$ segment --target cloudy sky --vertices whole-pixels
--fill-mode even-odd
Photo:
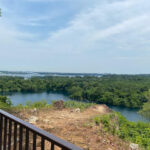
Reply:
[[[0,0],[0,7],[2,10],[2,16],[0,19],[0,70],[27,71],[38,71],[61,72],[86,72],[93,73],[91,72],[100,73],[150,73],[150,0]]]

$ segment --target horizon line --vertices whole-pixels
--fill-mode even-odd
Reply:
[[[7,72],[20,73],[18,72],[22,73],[20,72],[24,73],[22,72],[27,73],[43,73],[58,74],[90,74],[105,75],[150,75],[150,73],[98,73],[92,72],[94,73],[84,72],[57,72],[43,71],[23,71],[19,70],[21,71],[16,71],[4,70],[0,70],[0,72]]]

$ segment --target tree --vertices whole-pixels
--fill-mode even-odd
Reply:
[[[71,96],[70,97],[77,100],[82,100],[82,89],[78,86],[73,86],[69,91],[69,92]]]
[[[150,118],[150,88],[148,91],[144,93],[145,96],[148,101],[145,103],[144,104],[141,110],[140,109],[140,114],[148,118]]]
[[[6,108],[11,106],[12,104],[10,99],[6,96],[0,96],[0,108]]]

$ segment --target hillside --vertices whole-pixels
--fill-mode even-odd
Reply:
[[[116,136],[114,136],[104,131],[101,125],[97,125],[93,119],[96,116],[108,114],[112,111],[105,105],[95,105],[97,106],[92,106],[87,109],[83,111],[79,109],[71,108],[56,109],[56,108],[51,109],[47,108],[43,109],[29,109],[19,110],[14,113],[16,116],[21,118],[26,121],[30,122],[38,127],[43,129],[53,134],[74,144],[79,146],[85,150],[128,150],[129,148],[129,143],[122,140]]]

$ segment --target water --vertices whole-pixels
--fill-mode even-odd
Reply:
[[[11,100],[14,106],[15,105],[20,104],[24,104],[28,101],[32,101],[33,102],[43,100],[48,100],[46,101],[50,104],[53,100],[62,100],[66,101],[67,100],[71,100],[70,98],[63,94],[57,93],[50,92],[52,93],[50,93],[44,92],[42,93],[12,93],[12,94],[8,96]],[[150,122],[150,120],[149,120],[145,118],[139,114],[138,115],[138,110],[136,109],[127,108],[115,106],[108,106],[115,111],[119,112],[124,116],[130,121],[139,121]]]
[[[56,100],[54,101],[58,100],[62,100],[67,101],[65,100],[69,100],[71,99],[63,94],[54,93],[50,92],[51,93],[44,92],[42,93],[12,93],[11,95],[9,94],[8,96],[11,100],[14,106],[18,105],[19,104],[26,104],[27,101],[31,101],[34,102],[42,100],[46,100],[50,105],[53,100]]]
[[[108,106],[113,110],[119,112],[124,116],[130,121],[138,122],[136,121],[150,122],[150,119],[148,119],[144,117],[139,114],[138,113],[139,109],[128,108],[116,106]]]

